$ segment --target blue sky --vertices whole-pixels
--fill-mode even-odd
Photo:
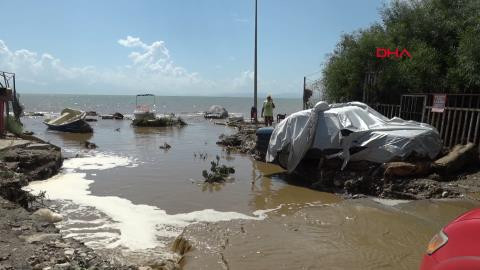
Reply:
[[[126,1],[122,0],[88,1],[2,1],[2,24],[0,32],[0,70],[16,71],[19,92],[40,93],[114,94],[134,94],[145,90],[161,95],[249,96],[252,92],[254,5],[254,0],[172,0]],[[356,0],[259,0],[259,65],[258,69],[260,93],[289,97],[301,95],[303,76],[321,69],[327,54],[333,50],[341,34],[369,26],[380,19],[378,10],[385,1],[381,0],[360,1]]]

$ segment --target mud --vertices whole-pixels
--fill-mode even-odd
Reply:
[[[237,128],[237,133],[230,135],[226,135],[222,134],[216,144],[223,146],[227,152],[231,152],[238,153],[247,154],[251,155],[254,159],[260,161],[265,160],[265,153],[262,153],[256,149],[256,131],[259,127],[259,125],[252,124],[243,122],[244,123],[235,122],[235,123],[228,125]]]
[[[473,201],[423,201],[405,202],[392,206],[386,205],[367,199],[348,200],[335,204],[321,204],[306,206],[290,204],[283,205],[276,213],[270,213],[266,221],[235,221],[196,225],[187,228],[182,236],[196,247],[186,254],[183,262],[185,270],[196,269],[220,270],[229,269],[362,269],[366,270],[381,269],[392,269],[397,270],[418,269],[422,257],[425,252],[428,241],[444,224],[466,210],[479,204]]]

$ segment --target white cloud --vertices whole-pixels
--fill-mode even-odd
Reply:
[[[118,44],[132,50],[128,56],[130,63],[126,65],[102,70],[93,66],[75,67],[69,67],[63,64],[61,60],[47,53],[41,54],[25,49],[14,51],[8,48],[4,41],[0,40],[0,70],[16,72],[19,90],[46,92],[50,91],[57,92],[95,93],[115,90],[119,93],[135,93],[140,90],[148,90],[158,94],[189,94],[188,91],[195,90],[206,92],[214,83],[200,77],[198,73],[189,71],[173,62],[168,49],[163,41],[156,41],[150,44],[144,43],[140,38],[128,36],[124,39],[118,40]]]
[[[123,39],[119,39],[117,43],[129,50],[128,55],[128,61],[125,65],[103,69],[92,66],[73,67],[65,65],[59,58],[47,53],[38,53],[27,49],[11,50],[4,41],[0,40],[0,70],[15,72],[17,76],[17,90],[21,92],[93,94],[97,93],[104,94],[135,94],[140,91],[147,91],[161,95],[209,95],[222,96],[249,95],[253,89],[253,72],[249,70],[239,72],[237,76],[226,78],[217,78],[213,80],[206,79],[196,72],[192,72],[174,62],[164,41],[155,41],[150,44],[146,43],[137,37],[128,36]],[[282,91],[286,85],[270,81],[259,80],[259,92],[267,88],[271,92]]]

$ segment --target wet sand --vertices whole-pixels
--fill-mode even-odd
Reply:
[[[446,201],[417,201],[391,206],[381,204],[370,199],[344,200],[338,196],[305,188],[297,177],[284,174],[282,168],[254,160],[248,155],[228,154],[215,144],[220,133],[232,134],[234,130],[224,126],[216,125],[197,116],[185,116],[189,125],[183,128],[132,128],[129,121],[101,120],[92,124],[95,131],[93,135],[66,134],[47,131],[39,118],[24,118],[25,126],[41,137],[62,147],[67,155],[73,156],[77,154],[98,159],[100,163],[113,159],[115,164],[108,168],[87,169],[87,165],[72,167],[74,171],[59,183],[79,185],[90,193],[78,197],[80,203],[69,203],[64,198],[54,202],[67,218],[61,231],[86,242],[92,247],[109,252],[108,244],[117,243],[126,224],[135,227],[133,231],[124,230],[135,236],[135,230],[144,237],[146,247],[153,243],[161,246],[152,256],[163,256],[176,235],[180,234],[186,225],[186,234],[192,241],[195,249],[184,259],[185,269],[416,269],[429,239],[448,221],[465,211],[477,206],[476,202],[464,200]],[[224,184],[208,185],[202,183],[201,170],[210,168],[209,162],[217,155],[221,156],[221,162],[236,168],[236,174]],[[93,151],[83,149],[83,140],[94,142],[100,147]],[[122,207],[127,216],[118,216],[122,209],[106,209],[103,204],[113,203]],[[133,251],[140,252],[143,238],[139,237]],[[158,148],[166,141],[173,148],[166,151]],[[204,160],[193,154],[208,153],[208,158]],[[93,230],[81,229],[97,222]]]

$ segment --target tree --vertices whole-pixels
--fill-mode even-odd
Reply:
[[[342,36],[333,53],[328,56],[323,74],[323,81],[327,98],[331,101],[363,100],[365,91],[369,102],[397,103],[400,95],[405,93],[444,92],[479,92],[480,88],[480,19],[480,0],[395,0],[381,9],[382,22],[369,27]],[[375,54],[376,48],[407,49],[413,58],[377,58]]]

